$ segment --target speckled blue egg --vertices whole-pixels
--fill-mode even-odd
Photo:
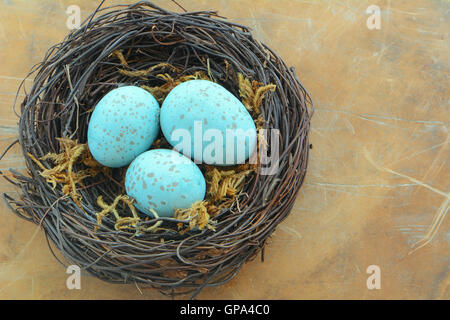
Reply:
[[[160,123],[163,134],[171,145],[186,156],[194,159],[196,163],[204,163],[216,165],[233,165],[245,162],[251,155],[255,149],[257,141],[257,133],[253,119],[241,101],[230,92],[220,85],[206,80],[191,80],[178,85],[168,94],[161,107],[161,118]]]
[[[156,138],[159,131],[159,124],[160,108],[158,102],[150,93],[143,89],[135,86],[124,86],[113,90],[106,94],[99,102],[96,106],[91,116],[88,128],[88,143],[89,149],[93,157],[100,163],[105,166],[114,168],[126,166],[140,154],[148,150]]]
[[[150,208],[155,210],[159,216],[168,217],[173,217],[175,208],[189,208],[194,202],[203,200],[206,192],[206,183],[202,173],[195,163],[186,157],[175,151],[166,149],[155,149],[143,153],[136,158],[130,165],[126,173],[125,182],[126,191],[129,196],[135,199],[135,206],[144,213],[153,216]]]

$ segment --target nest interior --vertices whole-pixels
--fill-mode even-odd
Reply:
[[[194,298],[204,287],[224,284],[235,276],[244,263],[261,251],[262,260],[266,242],[276,227],[289,213],[306,174],[309,149],[308,135],[313,102],[297,78],[293,68],[289,68],[275,52],[254,38],[247,27],[228,21],[214,12],[169,12],[145,0],[132,5],[99,8],[84,22],[81,28],[68,34],[64,41],[50,48],[42,62],[33,68],[34,82],[21,105],[18,141],[22,147],[28,170],[25,175],[11,170],[5,178],[18,187],[20,196],[3,195],[10,209],[22,218],[42,226],[55,257],[62,255],[64,260],[105,281],[116,283],[136,283],[157,288],[168,294],[191,293]],[[170,227],[190,223],[182,220],[164,218],[139,220],[139,226],[150,229],[158,223],[158,231],[139,234],[129,228],[115,228],[114,216],[104,215],[99,227],[98,212],[109,208],[122,216],[133,218],[128,201],[116,201],[123,191],[123,169],[104,170],[86,166],[89,159],[69,141],[77,141],[80,145],[86,142],[88,122],[93,108],[104,94],[122,84],[130,84],[152,89],[163,95],[179,79],[205,76],[222,85],[235,95],[242,98],[242,79],[255,88],[273,85],[274,91],[258,101],[252,114],[259,120],[260,128],[280,130],[276,137],[268,135],[265,142],[270,150],[274,138],[279,150],[278,170],[273,174],[261,174],[262,163],[258,163],[255,171],[245,177],[241,191],[223,205],[215,208],[213,228],[193,228],[184,233],[176,232]],[[65,151],[68,158],[65,169],[71,173],[90,169],[81,186],[72,179],[66,188],[50,183],[41,172],[55,168],[56,156]],[[76,152],[85,163],[72,163],[70,159]]]

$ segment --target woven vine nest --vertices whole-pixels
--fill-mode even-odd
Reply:
[[[33,68],[34,82],[21,105],[19,143],[23,150],[28,172],[24,174],[13,171],[1,174],[18,187],[19,196],[4,195],[7,205],[20,217],[40,225],[44,230],[54,255],[65,257],[57,261],[80,266],[82,270],[108,282],[137,284],[142,288],[153,287],[167,294],[190,294],[193,298],[205,287],[224,284],[236,275],[245,262],[260,254],[264,260],[264,247],[277,225],[288,216],[306,173],[310,145],[308,141],[312,104],[309,96],[293,72],[275,52],[254,38],[247,27],[230,22],[213,12],[169,12],[148,2],[97,9],[78,30],[72,31],[63,42],[51,48],[42,62]],[[124,190],[124,175],[127,168],[113,169],[102,167],[90,155],[86,141],[89,118],[96,104],[107,92],[124,84],[139,86],[151,92],[161,102],[174,86],[190,79],[207,79],[221,84],[242,101],[254,119],[258,129],[278,129],[278,135],[258,135],[258,148],[274,153],[272,146],[277,144],[279,157],[278,170],[272,174],[261,174],[264,163],[246,164],[226,168],[199,165],[207,180],[207,195],[205,201],[196,203],[190,208],[176,211],[174,218],[152,218],[138,212]],[[170,147],[161,135],[152,147]]]

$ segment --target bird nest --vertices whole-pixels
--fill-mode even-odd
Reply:
[[[14,213],[41,226],[47,236],[52,252],[59,251],[66,261],[106,282],[138,284],[142,287],[155,287],[168,294],[191,294],[193,298],[205,287],[224,284],[236,275],[244,263],[260,253],[263,261],[265,244],[277,225],[288,216],[305,176],[310,146],[308,140],[312,107],[310,97],[297,78],[293,68],[289,68],[276,53],[253,37],[247,27],[229,21],[212,11],[171,13],[147,1],[134,4],[97,9],[78,30],[71,31],[63,42],[50,48],[43,61],[34,67],[31,73],[35,75],[32,87],[22,102],[18,141],[23,150],[28,172],[23,174],[12,170],[2,175],[18,187],[19,196],[4,195],[6,202]],[[107,92],[124,84],[139,86],[149,91],[161,102],[174,86],[190,79],[206,79],[219,83],[241,100],[252,116],[259,130],[257,161],[232,167],[200,166],[207,182],[207,198],[189,208],[176,210],[174,218],[146,216],[135,209],[132,199],[127,196],[124,189],[125,168],[114,169],[103,167],[91,157],[86,141],[89,119],[95,105]],[[170,147],[161,135],[152,147]],[[270,155],[271,163],[261,160],[262,151]]]

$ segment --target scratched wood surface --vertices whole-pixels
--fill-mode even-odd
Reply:
[[[289,218],[279,226],[266,249],[265,262],[253,261],[246,264],[238,276],[227,285],[202,291],[199,299],[450,299],[449,246],[449,220],[444,218],[449,209],[450,176],[449,163],[449,38],[450,22],[448,1],[377,1],[343,1],[259,0],[254,2],[215,0],[178,1],[189,10],[216,9],[232,20],[252,27],[255,36],[277,51],[288,64],[295,67],[301,80],[313,96],[316,108],[311,136],[313,146],[307,178]],[[106,284],[92,277],[83,276],[80,290],[67,290],[65,269],[50,254],[42,230],[16,217],[0,203],[0,298],[19,299],[83,298],[92,299],[165,299],[153,290],[140,290],[134,286]],[[34,64],[40,61],[48,47],[61,40],[67,32],[65,10],[70,5],[79,4],[83,18],[95,8],[98,1],[0,0],[0,150],[4,148],[17,137],[17,118],[11,109],[19,82]],[[1,171],[10,168],[24,170],[22,155],[16,146],[0,163]],[[369,30],[366,25],[368,6],[373,4],[381,7],[381,30]],[[381,290],[368,290],[366,270],[372,264],[381,268]],[[414,243],[426,236],[434,218],[443,218],[432,242],[412,253]],[[154,2],[171,10],[179,10],[171,1],[158,0]],[[0,192],[16,192],[7,182],[0,181]]]

